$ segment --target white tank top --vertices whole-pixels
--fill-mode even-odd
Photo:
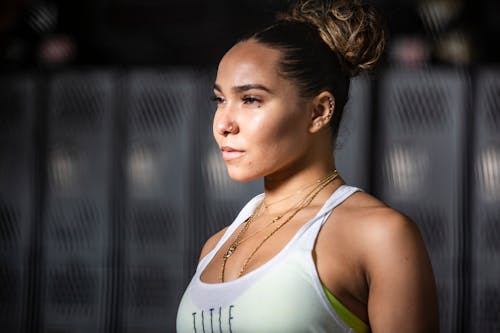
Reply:
[[[214,248],[199,263],[195,273],[183,296],[178,310],[176,326],[178,333],[263,333],[324,332],[335,333],[356,332],[342,321],[326,297],[313,260],[312,253],[317,236],[321,228],[334,208],[360,189],[342,184],[329,198],[313,219],[304,224],[283,249],[270,260],[261,266],[237,279],[222,283],[206,283],[200,280],[200,275],[211,260],[240,224],[249,217],[263,198],[263,194],[258,195],[247,203]]]

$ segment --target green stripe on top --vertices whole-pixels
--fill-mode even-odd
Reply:
[[[327,297],[333,308],[340,318],[350,327],[357,333],[369,333],[370,331],[369,327],[360,319],[355,315],[340,302],[323,284],[322,286],[324,291]]]

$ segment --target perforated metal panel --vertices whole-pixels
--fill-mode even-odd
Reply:
[[[111,72],[67,72],[53,76],[48,83],[47,191],[44,213],[43,254],[44,266],[42,280],[43,301],[41,307],[44,331],[91,332],[102,332],[105,328],[105,319],[107,315],[107,301],[110,257],[111,199],[111,172],[113,119],[114,77]]]
[[[124,156],[126,193],[124,199],[125,205],[124,238],[124,267],[123,330],[127,332],[169,332],[175,330],[175,316],[185,282],[186,248],[184,231],[190,220],[190,210],[195,208],[189,198],[189,174],[194,166],[188,165],[188,157],[193,151],[192,128],[187,120],[191,112],[197,112],[196,95],[197,86],[196,73],[188,71],[151,71],[145,70],[132,72],[125,77],[126,115],[126,125],[127,135]]]
[[[465,152],[464,148],[467,87],[464,75],[456,71],[435,70],[431,71],[407,72],[391,71],[386,74],[381,82],[380,109],[378,120],[378,135],[375,168],[375,193],[390,205],[410,216],[419,227],[429,250],[438,286],[442,332],[458,332],[461,313],[461,301],[462,233],[464,218],[464,172]]]
[[[21,75],[0,78],[0,329],[4,332],[20,332],[24,320],[29,320],[27,316],[28,283],[29,265],[28,259],[31,241],[30,233],[35,207],[34,198],[35,154],[34,147],[35,87],[35,80],[29,76]]]
[[[473,177],[471,177],[471,216],[470,225],[472,238],[471,242],[472,258],[471,299],[471,332],[500,332],[500,70],[490,68],[481,70],[477,78],[476,98],[474,105],[473,156],[472,163]]]
[[[340,126],[335,149],[334,148],[336,166],[342,177],[348,184],[359,187],[367,191],[370,191],[371,148],[372,126],[372,118],[370,84],[368,77],[357,77],[351,81],[348,104],[345,107]]]
[[[201,72],[151,69],[118,75],[104,71],[65,72],[35,80],[27,75],[0,78],[0,332],[40,331],[53,332],[174,332],[176,310],[182,292],[192,274],[203,242],[212,234],[230,223],[244,204],[254,195],[262,191],[262,182],[238,183],[230,179],[212,135],[213,106],[209,102],[214,75]],[[489,68],[481,71],[474,82],[475,97],[472,124],[465,123],[468,92],[465,75],[455,71],[409,72],[390,71],[381,80],[379,111],[375,131],[371,134],[369,82],[363,78],[353,81],[350,99],[341,128],[336,154],[338,168],[349,183],[368,189],[371,167],[376,180],[372,192],[411,217],[423,233],[436,273],[441,311],[442,332],[466,332],[460,323],[469,322],[469,332],[495,332],[499,330],[500,198],[500,73]],[[470,201],[464,200],[465,184],[463,167],[469,166]],[[373,134],[377,137],[373,164],[367,159]],[[35,134],[34,128],[48,132],[46,148]],[[46,186],[38,189],[35,174],[44,170]],[[473,125],[472,137],[464,138],[465,127]],[[460,295],[470,287],[470,304]],[[40,158],[41,170],[37,171],[35,155]],[[472,154],[466,157],[469,142]],[[463,239],[472,241],[464,248]]]

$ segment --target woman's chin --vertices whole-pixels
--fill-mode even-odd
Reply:
[[[247,182],[255,180],[261,178],[261,175],[259,174],[252,173],[247,170],[234,170],[233,168],[229,167],[228,168],[228,174],[231,179],[238,182]]]

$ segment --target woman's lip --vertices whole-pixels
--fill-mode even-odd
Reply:
[[[221,149],[223,159],[227,161],[237,158],[241,157],[244,153],[244,151],[238,150],[228,146],[222,146]]]
[[[230,146],[221,146],[221,151],[226,151],[230,152],[237,151],[241,151]]]

